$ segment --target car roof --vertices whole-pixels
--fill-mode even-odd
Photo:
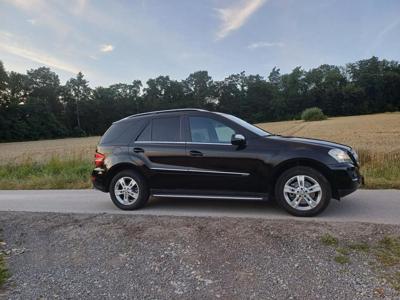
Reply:
[[[175,109],[163,110],[146,112],[132,115],[129,116],[114,122],[113,123],[113,124],[121,122],[127,121],[138,118],[139,117],[144,117],[162,114],[174,113],[185,112],[210,112],[208,111],[203,109],[191,108],[183,108],[181,109]]]
[[[160,114],[167,113],[182,112],[193,111],[208,112],[207,110],[194,108],[184,108],[180,109],[173,109],[154,111],[147,112],[136,114],[129,117],[134,117],[147,115]]]

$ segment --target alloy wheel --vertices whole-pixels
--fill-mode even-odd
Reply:
[[[297,175],[287,180],[284,186],[284,190],[283,191],[285,200],[292,208],[303,211],[311,210],[315,208],[320,202],[322,197],[322,189],[320,185],[316,180],[309,176],[305,175]]]
[[[124,205],[131,205],[138,199],[139,195],[139,187],[137,183],[133,178],[125,176],[126,177],[121,177],[115,184],[114,190],[115,196],[118,202]]]

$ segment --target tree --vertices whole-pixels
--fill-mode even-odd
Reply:
[[[105,87],[98,87],[92,90],[81,72],[62,85],[56,73],[45,67],[29,70],[26,75],[15,72],[7,72],[0,60],[0,141],[9,141],[86,135],[101,135],[115,121],[132,114],[153,110],[188,107],[204,108],[233,114],[251,122],[259,122],[299,118],[304,108],[317,106],[330,116],[361,114],[400,110],[400,65],[397,61],[380,60],[376,56],[342,66],[324,65],[308,70],[297,67],[287,74],[281,74],[279,67],[274,67],[266,79],[256,74],[248,75],[244,72],[227,76],[224,80],[214,81],[206,70],[194,72],[182,81],[173,80],[168,75],[149,79],[143,88],[141,81],[135,80],[130,83],[118,83]]]
[[[80,107],[80,103],[84,101],[86,102],[90,101],[90,99],[92,92],[90,88],[86,79],[84,79],[84,76],[80,71],[75,78],[68,80],[63,90],[63,100],[65,104],[65,109],[70,129],[75,128],[80,135],[82,132]],[[72,126],[72,116],[75,116],[76,122],[76,126]]]
[[[29,70],[27,73],[28,89],[28,97],[33,97],[39,99],[45,103],[51,113],[55,114],[58,118],[61,116],[63,109],[61,102],[59,101],[60,85],[60,81],[58,75],[46,67],[39,67],[41,68]]]
[[[201,108],[207,106],[207,101],[214,96],[214,85],[212,79],[209,75],[207,71],[197,71],[197,72],[190,74],[186,80],[183,83],[185,91],[185,95],[187,100],[191,105],[193,107],[197,107]]]

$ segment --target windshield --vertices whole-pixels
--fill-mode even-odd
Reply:
[[[220,114],[243,127],[250,131],[259,136],[267,136],[272,134],[262,129],[243,120],[239,118],[232,115],[222,113],[218,113]]]

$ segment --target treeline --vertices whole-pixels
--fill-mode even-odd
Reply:
[[[62,85],[57,74],[45,67],[29,70],[26,75],[15,72],[7,72],[0,60],[0,141],[14,141],[103,134],[112,122],[132,114],[154,110],[189,107],[202,108],[230,113],[252,122],[262,122],[298,118],[305,108],[317,106],[330,116],[364,114],[400,110],[400,65],[397,61],[379,60],[376,56],[372,58],[351,63],[344,66],[325,65],[306,71],[298,67],[288,74],[281,74],[279,68],[274,68],[266,78],[260,75],[233,74],[221,81],[214,81],[206,71],[198,71],[181,81],[170,79],[168,75],[147,80],[145,87],[138,79],[129,84],[120,83],[105,87],[90,88],[82,73],[77,74],[76,78],[72,78]]]

